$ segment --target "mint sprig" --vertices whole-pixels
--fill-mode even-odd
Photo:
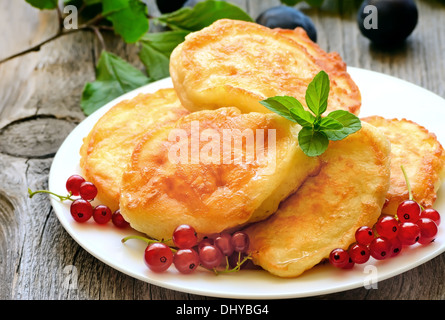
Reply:
[[[312,157],[322,155],[328,147],[330,139],[332,141],[341,140],[361,129],[361,122],[359,118],[350,112],[343,110],[337,110],[329,113],[326,117],[321,116],[327,109],[330,86],[329,75],[324,71],[320,71],[314,78],[308,86],[305,97],[306,105],[310,111],[305,110],[301,102],[294,97],[286,96],[276,96],[260,101],[263,106],[291,121],[299,124],[302,128],[298,135],[299,145],[305,154]]]

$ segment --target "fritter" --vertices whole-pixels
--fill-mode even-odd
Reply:
[[[411,187],[414,199],[419,202],[422,206],[428,208],[433,206],[437,196],[436,194],[445,177],[445,151],[434,133],[430,132],[422,126],[410,120],[404,119],[387,119],[380,116],[369,116],[361,120],[373,125],[383,132],[390,141],[392,146],[391,155],[391,181],[390,186],[383,209],[383,214],[396,215],[398,205],[403,201],[409,199],[408,189],[401,166],[403,165]]]
[[[336,248],[347,249],[355,240],[355,231],[362,226],[373,226],[380,215],[389,186],[390,168],[390,143],[377,129],[366,123],[362,123],[362,129],[340,141],[331,142],[326,152],[320,156],[323,163],[318,175],[307,179],[297,192],[284,201],[277,212],[268,219],[254,224],[245,229],[250,239],[250,251],[254,263],[273,274],[282,277],[297,277],[329,256],[330,252]]]
[[[157,239],[169,239],[177,225],[189,224],[201,235],[221,232],[225,230],[234,230],[247,223],[264,219],[277,210],[279,203],[298,188],[308,176],[318,172],[320,162],[319,158],[306,156],[298,145],[297,135],[301,127],[273,113],[253,113],[243,114],[235,107],[193,112],[182,118],[176,123],[145,135],[135,149],[128,167],[122,177],[120,209],[122,214],[134,229]]]
[[[293,96],[305,105],[305,93],[308,85],[319,71],[323,69],[330,75],[331,88],[328,104],[328,112],[341,109],[358,115],[361,104],[361,96],[358,88],[347,72],[345,65],[338,55],[325,53],[299,30],[285,32],[280,29],[272,29],[250,22],[222,19],[205,28],[189,35],[172,53],[170,60],[170,73],[176,90],[183,105],[191,111],[233,106],[238,108],[243,112],[271,112],[259,103],[260,100],[279,95]]]
[[[83,142],[80,152],[81,157],[80,166],[85,179],[94,183],[98,189],[97,199],[114,210],[119,209],[120,187],[121,177],[124,169],[139,138],[148,131],[153,130],[160,126],[174,122],[183,116],[189,113],[181,104],[174,90],[175,89],[161,89],[155,93],[141,94],[132,99],[123,101],[114,106],[100,118]]]

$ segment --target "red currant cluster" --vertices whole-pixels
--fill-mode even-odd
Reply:
[[[164,272],[173,264],[180,273],[187,274],[194,272],[199,265],[205,268],[212,270],[216,273],[238,271],[250,257],[246,254],[249,244],[249,237],[243,232],[239,231],[232,234],[226,233],[217,234],[211,237],[207,237],[199,241],[195,229],[188,225],[180,225],[174,231],[172,237],[173,247],[168,246],[164,241],[152,240],[144,237],[136,236],[129,236],[121,240],[124,242],[133,238],[145,240],[148,244],[145,250],[144,257],[145,262],[149,269],[155,272]],[[219,271],[217,268],[225,264],[225,269]]]
[[[129,225],[122,216],[119,209],[113,213],[108,206],[101,204],[94,207],[93,206],[90,201],[94,200],[97,195],[98,191],[95,185],[91,182],[87,181],[80,175],[71,175],[66,182],[66,190],[72,195],[81,197],[74,200],[70,206],[70,212],[74,220],[81,223],[88,221],[92,216],[96,223],[103,225],[107,223],[111,220],[114,225],[119,228],[124,228]]]
[[[62,201],[68,200],[72,201],[70,208],[70,213],[74,220],[80,223],[83,223],[87,221],[92,217],[97,224],[106,224],[111,220],[114,225],[119,228],[125,228],[130,224],[124,219],[119,210],[112,212],[108,206],[101,204],[94,206],[92,205],[91,201],[93,201],[97,195],[98,191],[96,186],[92,182],[86,181],[81,175],[74,174],[69,177],[66,182],[66,188],[69,193],[67,196],[62,196],[46,190],[38,190],[33,192],[28,190],[30,198],[37,193],[48,193],[57,197]],[[74,198],[71,196],[80,196],[80,198]]]
[[[398,207],[396,217],[386,216],[379,219],[374,229],[366,226],[358,228],[355,234],[356,242],[346,250],[338,248],[331,251],[329,258],[330,263],[334,266],[340,268],[350,268],[356,264],[362,264],[368,261],[370,257],[381,260],[398,255],[404,246],[409,246],[418,243],[425,245],[430,243],[435,240],[440,222],[440,214],[433,208],[422,209],[420,205],[414,200],[405,200]]]

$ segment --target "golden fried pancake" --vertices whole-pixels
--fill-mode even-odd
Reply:
[[[84,140],[80,152],[81,158],[80,165],[85,179],[94,183],[98,189],[98,199],[104,204],[115,210],[119,208],[120,184],[122,173],[130,158],[135,145],[141,135],[160,126],[174,122],[183,116],[189,113],[180,103],[175,91],[171,89],[163,89],[151,94],[141,94],[130,100],[123,101],[114,106],[102,116]]]
[[[336,82],[336,86],[331,86],[331,96],[337,96],[341,97],[340,105],[335,108],[341,109],[341,104],[348,107],[347,111],[358,115],[361,104],[361,94],[357,86],[350,76],[347,72],[347,66],[340,56],[337,52],[332,52],[328,53],[321,49],[319,45],[311,40],[303,28],[298,27],[294,30],[284,29],[275,29],[281,34],[290,38],[305,48],[309,54],[313,56],[317,65],[321,66],[321,69],[327,72],[331,80]]]
[[[318,175],[307,179],[300,189],[281,204],[279,210],[268,219],[252,225],[245,229],[250,238],[250,246],[249,250],[252,255],[253,262],[273,274],[282,277],[296,277],[328,257],[330,252],[336,248],[346,248],[355,241],[355,232],[359,226],[373,226],[380,215],[389,186],[390,168],[390,143],[377,129],[366,123],[362,123],[362,129],[340,141],[331,142],[326,152],[320,156],[323,164]]]
[[[359,89],[347,72],[339,56],[324,53],[318,46],[304,38],[299,30],[287,33],[279,29],[272,29],[250,22],[223,19],[217,21],[210,26],[187,36],[185,41],[174,50],[170,59],[170,73],[176,90],[183,105],[191,111],[231,106],[237,107],[243,112],[271,112],[259,103],[260,100],[279,95],[293,96],[305,105],[305,93],[308,85],[319,71],[323,69],[329,74],[331,82],[331,90],[328,102],[328,112],[340,109],[349,111],[357,115],[360,109],[361,101]]]
[[[184,117],[174,124],[146,135],[135,148],[129,166],[123,174],[121,193],[120,210],[124,217],[135,229],[157,239],[169,239],[177,225],[188,224],[194,227],[199,234],[215,233],[234,228],[249,222],[258,221],[267,217],[277,209],[280,201],[296,190],[309,175],[318,172],[320,162],[318,158],[306,156],[298,145],[297,135],[300,127],[273,113],[255,113],[243,114],[235,107],[194,112]]]
[[[432,207],[436,199],[436,193],[445,177],[445,152],[435,135],[423,127],[412,121],[404,119],[388,119],[378,116],[372,116],[361,119],[364,121],[373,125],[383,132],[390,141],[392,145],[391,158],[391,184],[386,198],[386,202],[383,208],[383,213],[391,215],[395,215],[399,204],[403,201],[409,198],[408,190],[401,167],[403,165],[408,177],[411,187],[414,199],[420,203],[423,207]]]

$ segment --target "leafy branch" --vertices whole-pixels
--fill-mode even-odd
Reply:
[[[63,0],[63,7],[74,6],[77,10],[79,24],[75,28],[69,29],[64,28],[64,22],[69,16],[59,7],[58,0],[24,0],[33,6],[41,10],[56,10],[59,28],[55,35],[27,49],[12,55],[0,61],[2,63],[31,52],[40,50],[42,46],[60,37],[80,31],[88,31],[93,32],[103,47],[96,68],[96,80],[85,84],[80,103],[83,112],[88,115],[115,98],[138,87],[169,76],[169,62],[170,54],[177,45],[184,41],[187,34],[201,29],[222,18],[253,21],[251,17],[239,7],[228,2],[219,0],[207,0],[196,4],[193,8],[184,7],[174,12],[155,17],[149,15],[146,4],[141,0]],[[136,45],[139,49],[139,57],[145,68],[144,72],[138,69],[120,57],[108,51],[102,35],[102,31],[112,31],[126,43]],[[149,33],[150,22],[160,25],[167,31]]]

